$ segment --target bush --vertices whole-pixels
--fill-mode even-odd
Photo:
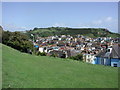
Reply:
[[[55,54],[49,55],[52,57],[58,57],[58,55],[54,53]]]
[[[42,56],[46,56],[46,54],[47,53],[43,52],[39,54]]]
[[[81,54],[77,54],[79,55],[69,57],[69,58],[74,60],[83,61],[83,55]]]
[[[46,53],[45,52],[41,52],[40,51],[36,52],[36,55],[39,56],[39,55],[42,56],[46,56]]]
[[[0,25],[0,43],[2,43],[2,37],[3,29]]]
[[[29,51],[33,51],[33,44],[30,40],[29,42],[29,38],[24,34],[19,32],[15,32],[3,31],[2,42],[4,44],[10,46],[15,49],[19,50],[19,51],[28,53]]]

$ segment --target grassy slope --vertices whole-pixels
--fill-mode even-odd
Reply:
[[[85,36],[88,36],[93,38],[98,37],[120,37],[120,34],[118,34],[107,31],[103,28],[78,28],[80,29],[76,28],[78,29],[73,28],[69,28],[61,27],[57,28],[59,27],[56,27],[52,28],[38,28],[38,29],[27,32],[26,34],[30,37],[31,33],[35,34],[36,35],[44,37],[56,35],[64,35],[62,34],[69,35],[74,35],[81,34]],[[98,33],[99,31],[99,35]]]
[[[0,44],[0,82],[2,82],[2,44]],[[2,86],[2,83],[0,83],[0,90],[1,90]]]
[[[18,88],[60,88],[102,88],[110,87],[108,88],[118,87],[118,71],[117,73],[118,68],[111,67],[98,65],[93,65],[80,62],[71,60],[57,58],[40,56],[34,56],[19,52],[7,46],[3,45],[3,88],[7,88],[9,84],[11,86],[9,87]]]

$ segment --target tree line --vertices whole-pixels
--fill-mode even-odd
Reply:
[[[2,32],[2,43],[13,48],[18,50],[22,52],[29,53],[31,53],[33,50],[33,45],[32,41],[29,40],[28,36],[22,33],[15,31],[17,32],[3,31]]]
[[[26,35],[27,34],[30,38],[31,33],[35,35],[36,36],[44,37],[58,35],[64,35],[62,34],[66,35],[70,35],[74,36],[75,35],[80,34],[94,38],[99,37],[118,37],[120,34],[110,32],[108,29],[102,28],[75,28],[61,27],[55,27],[41,28],[36,28],[38,27],[35,28],[32,30],[27,31]]]

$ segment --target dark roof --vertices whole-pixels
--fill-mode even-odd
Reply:
[[[111,53],[110,52],[106,52],[106,50],[102,51],[96,55],[96,57],[100,57],[109,58],[119,58],[120,60],[120,44],[116,44],[118,45],[113,45]]]
[[[120,60],[120,45],[118,43],[116,46],[115,44],[112,48],[112,51],[110,55],[111,58],[119,58]]]
[[[106,58],[110,58],[110,54],[112,53],[108,52],[106,53],[105,53],[104,57]]]
[[[98,44],[94,43],[90,46],[93,47],[97,47],[97,45]]]
[[[106,55],[106,50],[102,51],[95,56],[97,57],[104,57],[105,53]]]

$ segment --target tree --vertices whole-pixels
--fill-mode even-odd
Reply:
[[[36,27],[32,30],[37,30],[39,28]]]
[[[33,45],[31,41],[29,41],[29,39],[26,35],[19,32],[14,32],[4,31],[2,39],[3,42],[2,43],[6,45],[11,46],[11,47],[16,49],[22,52],[24,52],[28,53],[30,50],[33,51]]]
[[[57,57],[59,56],[55,53],[54,53],[49,56],[53,57]]]
[[[0,25],[0,44],[2,41],[2,35],[3,29]]]
[[[41,52],[40,51],[36,52],[36,55],[39,56],[39,55],[42,56],[46,56],[46,53],[45,52]]]
[[[83,61],[83,55],[81,54],[77,54],[79,55],[69,57],[69,58],[74,60]]]

